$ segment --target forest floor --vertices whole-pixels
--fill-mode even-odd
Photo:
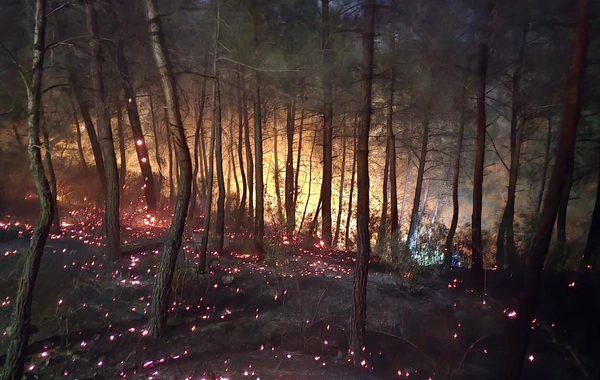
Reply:
[[[502,364],[499,350],[503,327],[510,322],[513,299],[498,286],[497,296],[475,294],[464,281],[466,271],[454,270],[442,274],[422,269],[415,273],[399,275],[376,263],[372,263],[368,281],[367,359],[362,370],[353,370],[346,359],[354,258],[352,253],[326,250],[314,245],[301,247],[282,244],[276,248],[279,261],[257,262],[252,243],[244,235],[228,236],[224,252],[209,257],[210,274],[197,275],[193,240],[187,241],[178,262],[171,293],[173,305],[170,315],[168,337],[157,342],[147,335],[147,315],[159,250],[142,252],[114,263],[106,258],[96,236],[87,236],[75,229],[48,242],[35,289],[31,335],[26,365],[27,378],[44,379],[282,379],[294,380],[357,379],[493,379]],[[577,330],[586,328],[578,315],[586,310],[564,311],[573,295],[579,286],[565,277],[556,282],[561,298],[540,308],[545,315],[535,322],[530,361],[526,362],[524,379],[582,379],[591,374],[586,356],[571,348]],[[5,359],[12,302],[16,293],[20,259],[29,244],[26,236],[4,236],[0,243],[0,367]],[[130,230],[127,244],[141,244],[161,232]],[[492,284],[495,273],[489,272],[488,281]]]

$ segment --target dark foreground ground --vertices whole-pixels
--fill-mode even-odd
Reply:
[[[423,269],[404,275],[393,274],[380,265],[372,264],[368,285],[367,359],[362,370],[353,370],[346,361],[347,329],[351,308],[353,257],[349,253],[323,250],[313,246],[302,248],[283,245],[273,248],[266,263],[255,261],[252,245],[244,236],[229,236],[226,243],[227,252],[209,257],[211,274],[197,275],[193,239],[187,243],[178,263],[171,294],[173,301],[169,337],[158,342],[146,336],[147,315],[159,251],[141,252],[116,263],[107,260],[95,238],[73,230],[65,236],[56,237],[48,242],[37,283],[33,308],[33,324],[27,362],[27,379],[264,379],[312,380],[329,379],[494,379],[502,365],[498,348],[504,325],[509,323],[513,304],[510,288],[497,272],[488,272],[489,296],[475,295],[463,281],[465,273],[458,271],[438,275]],[[546,285],[539,318],[533,323],[533,340],[523,379],[575,379],[598,378],[598,317],[593,314],[598,301],[573,274],[554,276]],[[0,244],[0,367],[4,362],[12,300],[15,296],[20,256],[26,250],[27,236],[3,235]],[[130,230],[129,244],[148,242],[148,233]]]

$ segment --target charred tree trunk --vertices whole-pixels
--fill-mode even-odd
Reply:
[[[141,124],[136,95],[129,71],[129,65],[126,59],[123,47],[123,42],[120,38],[117,43],[116,56],[122,86],[125,94],[127,111],[129,122],[132,132],[139,164],[144,185],[143,186],[147,207],[147,214],[155,217],[157,209],[157,201],[155,185],[147,147]]]
[[[350,251],[351,247],[349,236],[350,234],[350,224],[352,216],[353,195],[354,191],[355,178],[356,174],[357,152],[357,127],[355,124],[354,128],[353,143],[353,156],[351,176],[350,185],[350,190],[348,198],[348,212],[346,221],[345,232],[345,247],[347,251]]]
[[[375,14],[376,0],[367,0],[364,5],[364,29],[362,41],[363,62],[362,73],[362,90],[363,96],[360,128],[358,134],[357,171],[358,194],[357,211],[357,223],[358,245],[356,268],[353,281],[353,294],[352,312],[350,324],[349,354],[354,367],[360,367],[364,352],[363,352],[366,324],[366,299],[368,270],[370,251],[369,216],[369,182],[368,159],[368,144],[372,106],[371,102],[372,96],[374,48]]]
[[[380,223],[378,231],[377,244],[377,248],[375,249],[380,249],[384,241],[385,235],[387,229],[388,197],[389,168],[389,146],[386,146],[385,160],[383,177],[382,196],[382,206],[381,210]]]
[[[162,188],[163,180],[167,178],[164,174],[162,166],[162,158],[160,154],[159,143],[159,132],[156,118],[155,114],[153,98],[151,91],[149,94],[149,100],[151,117],[153,136],[154,134],[154,146],[156,155],[156,159],[159,173],[158,179],[157,190],[157,203],[161,203],[162,193]]]
[[[334,61],[333,40],[329,12],[329,0],[321,0],[322,8],[322,55],[323,59],[322,63],[323,77],[324,108],[323,147],[323,171],[321,192],[322,212],[322,239],[327,247],[331,246],[332,240],[331,196],[332,180],[332,151],[333,129],[333,101],[332,62]]]
[[[157,269],[156,280],[153,290],[151,301],[149,331],[154,338],[160,338],[166,334],[168,308],[169,306],[168,295],[171,285],[178,253],[182,244],[182,238],[190,196],[192,171],[191,159],[180,114],[175,82],[162,29],[158,15],[158,10],[154,0],[145,0],[145,5],[150,37],[150,41],[159,76],[161,87],[165,101],[169,132],[172,136],[180,171],[179,191],[171,225],[168,231],[162,255]]]
[[[467,90],[467,82],[466,79],[461,92],[461,111],[457,141],[456,155],[454,163],[453,172],[452,193],[453,211],[451,223],[445,245],[444,260],[443,265],[448,268],[452,262],[452,256],[454,251],[453,246],[453,241],[458,222],[459,212],[458,190],[460,175],[460,166],[463,143],[466,109],[465,105]]]
[[[344,186],[345,175],[346,169],[345,170],[346,165],[347,147],[347,140],[344,136],[342,143],[342,155],[341,170],[339,190],[338,197],[338,207],[337,212],[335,234],[333,240],[333,247],[337,247],[339,241],[339,237],[341,224],[343,204]]]
[[[244,137],[247,171],[248,204],[248,216],[252,219],[254,216],[254,165],[251,145],[249,121],[248,108],[248,102],[244,74],[243,65],[241,68],[242,76],[242,80],[241,82],[243,91],[242,94],[243,107],[244,129]]]
[[[219,51],[220,25],[220,5],[218,0],[216,6],[215,42],[214,63],[213,69],[215,78],[214,85],[215,108],[214,112],[215,128],[215,150],[216,166],[218,187],[217,210],[217,214],[215,230],[217,241],[216,251],[220,253],[222,251],[224,242],[224,231],[225,227],[224,223],[225,207],[225,188],[223,166],[223,138],[222,117],[220,71],[218,64]]]
[[[396,144],[393,126],[393,122],[394,88],[396,77],[395,65],[393,63],[390,68],[390,83],[389,96],[387,104],[386,124],[387,138],[387,158],[389,162],[390,199],[391,212],[390,216],[391,232],[391,236],[394,237],[398,235],[399,229],[398,209],[397,188],[396,152]],[[395,50],[395,34],[391,38],[391,46],[392,54]]]
[[[242,195],[238,209],[238,213],[240,218],[246,215],[246,207],[248,190],[245,167],[244,166],[243,151],[244,145],[244,117],[243,108],[244,110],[243,93],[242,84],[240,70],[237,74],[237,83],[238,89],[237,93],[238,109],[238,135],[237,156],[240,168],[240,172],[242,180]]]
[[[202,90],[200,95],[200,99],[198,107],[198,112],[194,137],[193,165],[192,184],[192,192],[188,214],[188,227],[192,232],[194,229],[194,216],[198,193],[198,176],[200,164],[198,158],[200,146],[201,131],[203,128],[203,123],[206,89],[206,77],[204,77],[202,85]]]
[[[282,225],[284,224],[282,200],[281,195],[281,169],[280,169],[278,156],[279,156],[278,142],[279,138],[278,136],[277,113],[277,107],[278,106],[274,105],[273,110],[273,153],[274,175],[274,179],[276,198],[276,208],[279,224]]]
[[[169,175],[168,173],[169,189],[169,206],[172,207],[174,203],[174,199],[176,194],[174,177],[173,152],[173,148],[171,140],[171,136],[169,132],[168,121],[165,116],[165,123],[167,131],[167,143],[168,153],[167,151],[168,159],[168,169]]]
[[[125,147],[123,118],[119,102],[122,98],[118,97],[117,106],[117,127],[119,143],[120,160],[119,173],[119,184],[122,190],[124,189],[126,178],[126,156]]]
[[[429,136],[429,130],[431,115],[431,99],[432,95],[430,88],[424,111],[422,127],[422,138],[419,162],[412,210],[406,244],[410,252],[414,251],[416,247],[416,238],[417,238],[420,221],[419,214],[423,181],[427,156]]]
[[[216,113],[213,107],[213,115],[209,146],[210,151],[208,161],[209,159],[209,166],[208,173],[206,177],[207,187],[205,203],[205,211],[203,223],[203,230],[200,251],[198,273],[203,274],[205,273],[207,259],[208,247],[209,233],[211,221],[213,192],[214,168],[214,164],[216,132]]]
[[[486,86],[487,66],[489,49],[488,45],[494,11],[494,0],[490,0],[488,6],[488,24],[484,29],[479,44],[477,76],[478,76],[477,103],[477,125],[476,150],[473,183],[472,241],[472,258],[471,277],[472,283],[475,289],[480,290],[484,288],[484,281],[482,235],[481,227],[482,221],[482,200],[483,178],[485,151],[486,117],[485,101],[486,93]]]
[[[312,166],[313,162],[314,148],[316,145],[316,132],[313,136],[313,143],[311,147],[311,150],[309,158],[309,169],[308,192],[306,201],[298,231],[300,233],[304,224],[305,219],[309,203],[312,193],[312,178],[313,168]]]
[[[102,193],[105,194],[106,188],[106,175],[103,156],[102,155],[102,151],[94,125],[90,114],[89,105],[82,91],[75,73],[72,68],[69,71],[69,79],[73,92],[74,97],[78,104],[85,128],[89,137],[92,150],[94,156],[96,169],[98,173],[102,189]]]
[[[293,201],[294,197],[294,183],[293,160],[294,120],[295,122],[295,99],[291,98],[287,106],[286,134],[287,150],[285,172],[285,199],[286,221],[286,232],[289,239],[292,235],[295,228],[295,205]]]
[[[527,22],[522,35],[517,62],[512,78],[512,103],[510,133],[510,147],[511,159],[509,171],[509,180],[507,200],[498,232],[496,245],[497,249],[496,256],[496,264],[500,269],[507,263],[510,268],[513,268],[519,264],[519,258],[516,251],[513,228],[514,223],[515,195],[519,166],[521,143],[523,133],[526,121],[522,116],[520,128],[517,128],[521,105],[520,84],[525,44],[529,26]]]
[[[73,118],[75,123],[76,129],[76,135],[77,149],[80,162],[83,170],[86,175],[88,170],[88,169],[83,150],[81,133],[81,129],[79,123],[76,106],[74,100],[71,100],[71,106],[73,114]]]
[[[85,4],[87,28],[91,36],[90,47],[92,53],[91,66],[92,81],[96,92],[96,102],[98,137],[103,159],[106,176],[104,228],[106,235],[106,247],[114,258],[120,257],[119,253],[120,247],[120,230],[119,209],[120,197],[118,171],[110,121],[110,115],[106,99],[103,68],[102,63],[102,55],[99,32],[97,16],[93,0],[87,0]]]
[[[41,206],[38,223],[34,230],[23,266],[11,321],[10,331],[5,363],[0,374],[1,380],[21,380],[24,374],[24,368],[26,357],[25,350],[28,344],[33,292],[35,285],[42,255],[52,222],[54,210],[49,183],[45,175],[40,146],[40,111],[42,78],[45,49],[46,0],[36,0],[32,61],[31,84],[27,86],[28,153],[30,164],[30,169],[40,200]]]
[[[50,178],[50,186],[51,190],[53,207],[54,213],[52,225],[50,231],[51,234],[58,235],[61,233],[61,227],[59,215],[58,211],[57,196],[57,181],[52,160],[52,152],[50,144],[49,136],[47,130],[47,125],[45,125],[45,117],[42,115],[42,119],[44,119],[44,123],[40,127],[43,135],[46,165],[48,169],[48,173]],[[40,111],[43,115],[43,111],[41,109]]]
[[[574,51],[570,71],[569,81],[564,118],[558,142],[556,157],[542,211],[531,249],[529,253],[529,264],[526,275],[526,283],[517,304],[517,317],[509,326],[506,334],[507,344],[505,351],[506,355],[501,376],[505,379],[520,379],[523,365],[529,343],[531,331],[531,324],[536,312],[541,285],[542,270],[547,255],[553,228],[561,198],[564,193],[564,183],[573,164],[574,151],[578,121],[580,117],[582,85],[586,64],[586,58],[589,42],[591,5],[592,1],[588,0],[579,0],[578,12],[577,32],[574,43]]]
[[[294,193],[293,200],[294,208],[296,208],[298,197],[300,191],[299,182],[299,177],[301,161],[302,151],[302,145],[304,125],[304,120],[305,114],[303,94],[302,92],[301,97],[301,101],[300,122],[298,130],[298,145],[297,150],[296,165],[294,183]]]
[[[539,215],[541,208],[544,192],[545,188],[549,162],[550,162],[550,152],[552,137],[552,117],[548,115],[548,130],[546,144],[545,148],[544,163],[542,169],[540,183],[540,189],[536,203],[536,207],[535,216]]]

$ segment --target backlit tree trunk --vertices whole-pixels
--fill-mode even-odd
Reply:
[[[165,101],[169,130],[172,137],[180,170],[179,190],[171,225],[168,231],[162,255],[158,267],[151,300],[149,330],[152,337],[159,338],[166,334],[168,308],[169,304],[168,295],[171,285],[178,253],[182,244],[182,238],[190,196],[192,171],[190,155],[180,114],[175,82],[162,29],[158,15],[158,10],[154,0],[144,0],[150,38],[150,43],[160,79],[160,83]]]
[[[544,161],[541,172],[540,186],[540,190],[537,198],[536,203],[535,216],[539,215],[541,208],[544,193],[546,182],[548,167],[550,160],[550,152],[552,136],[552,117],[548,115],[548,128],[546,144],[545,149]]]
[[[97,16],[93,0],[87,0],[85,4],[87,27],[91,37],[90,42],[91,56],[91,73],[93,85],[96,92],[96,102],[98,137],[103,159],[106,176],[104,226],[107,248],[113,257],[119,257],[120,246],[119,193],[119,187],[118,170],[110,121],[110,114],[106,100],[104,75],[102,65],[102,55]]]
[[[116,58],[121,78],[121,82],[125,95],[125,99],[128,117],[132,132],[139,164],[144,185],[144,191],[147,207],[146,212],[152,216],[156,216],[157,202],[156,193],[152,169],[144,135],[142,129],[137,102],[136,94],[131,80],[131,76],[129,72],[129,65],[122,45],[123,41],[119,40],[117,43]]]
[[[124,125],[120,104],[118,104],[121,99],[119,95],[117,103],[117,127],[119,143],[120,162],[119,171],[119,184],[122,190],[124,188],[126,179],[126,157],[124,135]]]
[[[337,212],[335,234],[333,240],[333,247],[337,247],[339,241],[339,237],[341,224],[343,205],[344,185],[345,176],[346,168],[345,170],[346,165],[347,147],[347,140],[344,136],[342,143],[342,156],[341,169],[339,190],[338,197],[338,207]]]
[[[45,175],[40,146],[40,111],[42,78],[45,50],[46,0],[37,0],[35,10],[31,81],[27,88],[28,154],[30,163],[30,169],[40,200],[41,208],[38,221],[31,238],[28,250],[25,256],[11,320],[9,338],[5,362],[0,375],[1,380],[21,380],[24,374],[25,352],[29,338],[29,330],[33,292],[36,281],[42,255],[52,222],[54,210],[49,184]]]
[[[43,115],[42,117],[44,121],[40,128],[42,132],[44,141],[45,158],[49,176],[50,180],[53,208],[54,212],[53,221],[51,228],[50,233],[57,235],[61,233],[61,227],[59,215],[58,211],[57,196],[57,181],[53,163],[52,160],[52,151],[50,143],[49,136],[47,130],[47,125],[45,125],[45,118]],[[43,110],[39,112],[43,114]]]
[[[389,162],[390,199],[391,215],[390,213],[391,235],[393,238],[397,236],[399,228],[397,190],[396,150],[396,144],[393,126],[394,87],[396,78],[395,66],[392,62],[390,69],[390,83],[389,96],[387,104],[386,124],[387,138],[387,155]],[[395,50],[395,34],[390,39],[392,54]]]
[[[84,155],[83,151],[81,133],[81,129],[78,118],[76,106],[74,100],[71,100],[71,106],[76,129],[76,133],[77,149],[79,158],[83,171],[87,174],[88,169],[86,161]]]
[[[237,74],[237,84],[238,88],[237,92],[238,120],[238,133],[237,156],[240,168],[240,172],[242,180],[242,196],[238,210],[239,216],[242,217],[246,215],[246,207],[248,190],[247,183],[246,174],[243,156],[244,142],[244,114],[243,110],[244,108],[242,83],[240,70]]]
[[[162,158],[160,154],[159,143],[159,133],[158,124],[156,118],[152,93],[150,91],[149,96],[149,100],[151,119],[153,135],[154,135],[154,145],[158,170],[159,173],[157,187],[157,203],[161,203],[162,193],[162,187],[163,181],[166,177],[163,171],[163,167]]]
[[[242,78],[242,90],[243,88],[242,96],[243,106],[245,151],[246,157],[247,177],[248,199],[248,216],[252,219],[254,216],[254,165],[251,145],[249,120],[247,92],[246,87],[243,66],[241,66]]]
[[[293,201],[294,197],[294,183],[293,160],[293,148],[295,113],[295,99],[291,98],[287,106],[286,134],[287,150],[285,172],[285,199],[286,221],[286,228],[287,236],[291,239],[295,226],[295,205]]]
[[[484,29],[479,44],[479,59],[477,71],[478,80],[477,99],[477,125],[475,161],[473,183],[473,201],[472,224],[472,260],[471,275],[472,285],[478,290],[483,289],[484,283],[482,235],[481,227],[482,221],[482,200],[483,176],[485,153],[486,115],[485,103],[486,93],[486,85],[487,67],[489,48],[488,46],[494,10],[494,0],[490,0],[488,6],[488,24]]]
[[[198,194],[198,176],[200,165],[198,156],[201,144],[200,145],[201,132],[203,128],[203,123],[206,89],[206,76],[203,79],[198,108],[198,113],[196,121],[196,126],[194,136],[193,166],[192,185],[192,192],[188,214],[188,228],[192,230],[194,229],[194,216]]]
[[[460,175],[460,168],[465,122],[466,106],[465,104],[468,84],[466,79],[461,92],[461,111],[459,123],[459,127],[457,141],[456,155],[454,163],[453,172],[452,193],[453,211],[451,223],[448,234],[446,239],[443,265],[446,267],[450,266],[452,262],[452,255],[454,251],[453,246],[453,241],[458,222],[459,212],[458,190]]]
[[[519,298],[516,311],[517,315],[515,320],[509,325],[506,333],[507,345],[505,349],[506,356],[503,362],[502,379],[520,379],[531,335],[531,323],[535,316],[541,285],[542,270],[545,262],[560,201],[564,193],[564,185],[573,162],[575,143],[578,123],[580,118],[582,86],[586,64],[586,56],[589,44],[591,0],[579,0],[577,30],[574,43],[574,51],[570,69],[569,81],[564,118],[559,138],[555,161],[539,221],[536,231],[533,244],[529,253],[529,265],[527,269],[525,286]]]
[[[348,197],[348,207],[346,223],[345,230],[345,247],[347,251],[351,251],[351,244],[349,236],[350,234],[350,224],[352,216],[353,197],[356,172],[357,152],[357,130],[358,128],[355,120],[355,124],[353,127],[353,156],[351,176],[350,185],[350,189]]]
[[[375,14],[376,0],[367,0],[364,5],[364,21],[365,25],[362,40],[363,65],[362,70],[362,108],[360,128],[358,134],[357,171],[358,198],[357,207],[357,224],[358,244],[356,268],[354,276],[352,296],[353,300],[350,327],[349,352],[351,360],[355,367],[360,367],[364,352],[363,352],[366,324],[366,299],[368,270],[370,251],[369,216],[369,183],[368,156],[368,144],[372,106],[371,102],[372,94],[374,50]]]
[[[599,181],[597,188],[595,204],[591,219],[591,224],[583,258],[583,264],[590,265],[598,271],[598,265],[600,265],[600,234],[597,232],[600,231],[600,163],[599,161],[598,172],[598,177]],[[600,152],[597,156],[600,158]]]
[[[274,105],[273,110],[273,153],[274,175],[275,188],[276,200],[276,208],[277,212],[278,220],[280,224],[284,224],[282,205],[281,190],[281,170],[279,164],[278,134],[277,115],[277,107],[278,106]]]
[[[208,161],[209,159],[209,167],[206,179],[206,190],[205,209],[203,225],[203,230],[200,251],[198,273],[202,274],[205,273],[207,259],[208,247],[209,233],[211,221],[213,192],[214,170],[214,164],[216,132],[216,113],[214,108],[213,110],[213,115],[209,146],[210,151]]]
[[[302,144],[304,128],[304,122],[305,114],[303,94],[302,92],[301,96],[301,100],[300,121],[298,129],[298,143],[297,150],[296,165],[294,181],[294,195],[293,200],[294,208],[296,208],[299,192],[300,194],[299,179],[300,167],[301,163],[302,149]]]
[[[322,55],[323,59],[322,64],[322,75],[324,99],[324,107],[323,146],[323,169],[321,193],[322,211],[322,239],[326,246],[331,246],[332,240],[331,196],[332,178],[332,150],[333,128],[333,95],[332,72],[334,58],[333,45],[333,38],[331,28],[329,12],[329,0],[321,0],[322,8],[322,36]]]

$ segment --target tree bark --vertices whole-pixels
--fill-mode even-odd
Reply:
[[[285,170],[285,199],[286,221],[286,229],[287,237],[291,239],[295,226],[295,205],[293,201],[294,197],[293,149],[295,113],[295,99],[292,97],[287,105],[286,136],[287,146],[287,150]]]
[[[201,131],[203,128],[203,123],[205,102],[206,90],[206,76],[203,80],[198,109],[198,113],[196,121],[196,126],[194,136],[193,166],[192,183],[192,192],[188,214],[188,226],[193,232],[194,226],[194,216],[198,193],[198,176],[200,165],[198,157],[200,148]]]
[[[570,169],[573,165],[574,152],[577,128],[580,116],[582,87],[586,64],[586,56],[589,44],[591,0],[579,0],[577,29],[574,45],[574,51],[570,69],[569,81],[564,118],[558,142],[556,157],[542,211],[531,249],[529,253],[529,264],[525,278],[526,282],[518,301],[516,312],[516,318],[507,328],[504,366],[501,375],[503,379],[520,379],[524,360],[530,340],[531,324],[536,312],[541,285],[542,269],[545,262],[560,201],[564,193],[564,184]]]
[[[30,164],[30,169],[39,197],[41,207],[38,222],[33,233],[23,266],[11,321],[9,339],[5,362],[0,375],[1,380],[21,380],[23,376],[26,357],[25,352],[29,338],[29,328],[31,317],[31,309],[33,294],[42,255],[52,222],[54,210],[49,183],[45,175],[40,146],[40,112],[42,76],[45,51],[46,0],[37,0],[35,10],[32,62],[31,84],[27,86],[28,153]]]
[[[172,281],[178,254],[182,244],[182,238],[190,196],[192,171],[191,159],[180,114],[177,93],[175,89],[175,81],[162,29],[158,15],[158,10],[154,0],[145,0],[145,5],[151,45],[159,76],[160,83],[165,101],[169,130],[172,137],[180,170],[179,190],[171,225],[168,232],[163,251],[158,267],[151,300],[151,304],[149,328],[150,334],[155,338],[160,338],[166,334],[168,306],[169,308],[168,295]]]
[[[75,123],[76,129],[76,138],[78,154],[81,165],[83,170],[86,175],[88,170],[87,165],[83,151],[81,133],[75,102],[72,98],[71,100],[71,105],[73,114],[73,118]]]
[[[323,59],[322,64],[322,76],[324,99],[324,109],[323,113],[324,117],[323,138],[323,171],[321,192],[322,212],[322,229],[321,233],[323,241],[327,247],[331,246],[332,240],[331,196],[332,178],[332,151],[333,129],[333,94],[332,71],[334,59],[333,42],[329,12],[329,0],[321,0],[322,8],[322,55]]]
[[[386,124],[387,138],[387,155],[389,162],[390,200],[391,214],[390,213],[391,235],[393,237],[398,236],[399,228],[398,210],[397,187],[396,153],[396,144],[393,126],[393,112],[395,84],[396,76],[395,65],[392,63],[390,67],[390,83],[389,96],[387,104]],[[390,39],[392,55],[395,51],[395,33]]]
[[[467,81],[466,79],[461,92],[461,111],[459,123],[459,127],[457,141],[456,155],[453,170],[452,197],[453,207],[453,211],[451,223],[445,245],[444,260],[443,265],[446,267],[450,267],[452,262],[452,257],[454,250],[453,241],[458,222],[459,212],[458,190],[460,175],[460,166],[463,143],[466,109],[465,105],[467,92]]]
[[[162,185],[163,181],[166,177],[162,169],[162,158],[160,154],[159,145],[159,135],[158,124],[156,118],[154,109],[154,105],[152,93],[150,88],[149,99],[152,127],[154,138],[154,145],[156,156],[156,158],[159,174],[157,186],[157,203],[161,203],[162,191]]]
[[[99,32],[97,16],[94,6],[94,0],[87,0],[85,4],[87,28],[91,36],[90,43],[90,49],[92,54],[91,67],[92,82],[96,91],[96,107],[97,115],[98,137],[106,175],[104,227],[106,235],[106,247],[114,258],[120,257],[119,253],[120,245],[120,230],[119,209],[120,197],[118,173],[108,106],[106,99],[103,68],[102,67],[102,55]]]
[[[134,89],[129,71],[129,65],[124,52],[123,42],[120,38],[117,42],[116,58],[121,78],[121,83],[126,99],[126,105],[128,117],[132,132],[139,164],[144,185],[144,192],[147,208],[146,213],[152,216],[156,216],[157,206],[157,201],[156,192],[151,164],[147,147],[141,124],[137,102],[136,94]]]
[[[548,128],[547,139],[545,148],[544,163],[542,167],[542,176],[540,180],[540,189],[536,203],[535,216],[539,215],[541,208],[544,192],[545,188],[549,162],[550,162],[550,151],[552,136],[552,117],[548,115]]]
[[[424,110],[422,128],[422,138],[419,162],[412,210],[406,244],[410,252],[414,252],[416,248],[418,231],[420,223],[419,213],[424,173],[427,156],[429,136],[429,130],[431,115],[431,106],[432,96],[431,89],[430,87]]]
[[[518,175],[522,136],[526,122],[522,115],[520,128],[517,127],[521,106],[521,101],[520,86],[525,44],[530,23],[526,23],[522,35],[516,66],[512,76],[512,101],[510,133],[510,147],[511,159],[509,171],[509,180],[507,200],[498,232],[496,245],[497,249],[496,256],[496,263],[497,267],[501,268],[507,263],[511,269],[518,265],[519,258],[516,251],[513,228],[514,224],[515,194]]]
[[[357,171],[358,194],[357,211],[357,222],[358,246],[356,268],[353,281],[353,299],[350,326],[349,352],[351,361],[355,367],[360,367],[364,352],[363,352],[366,324],[366,300],[368,269],[370,252],[369,213],[369,181],[368,158],[368,144],[372,106],[371,102],[372,94],[374,50],[375,14],[376,0],[367,0],[364,5],[364,31],[362,39],[363,64],[362,71],[362,108],[360,128],[358,134]]]
[[[487,66],[489,49],[488,45],[491,32],[492,21],[494,12],[494,0],[490,0],[488,4],[488,23],[484,28],[479,44],[479,59],[477,73],[478,78],[477,101],[477,124],[476,151],[473,182],[472,241],[472,257],[471,278],[473,287],[478,290],[482,290],[484,286],[483,253],[481,223],[482,225],[482,200],[483,176],[485,153],[486,115],[485,105]]]

